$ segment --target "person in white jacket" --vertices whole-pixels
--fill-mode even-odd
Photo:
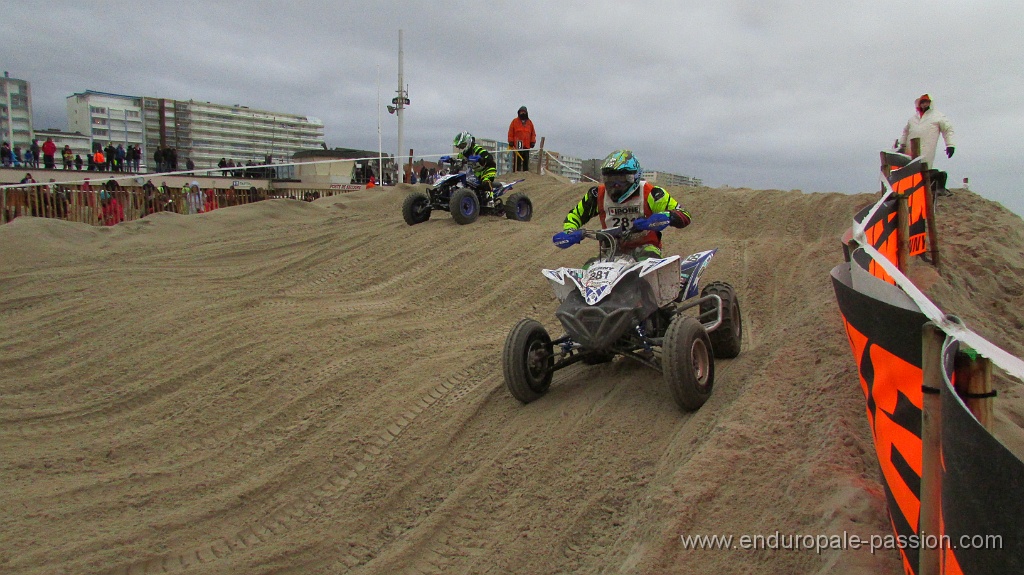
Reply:
[[[934,170],[934,160],[940,133],[945,143],[945,151],[947,158],[951,158],[955,152],[954,131],[952,124],[946,116],[931,107],[931,100],[929,94],[924,94],[915,101],[916,112],[908,121],[901,136],[897,141],[897,150],[902,153],[907,153],[910,141],[915,138],[920,138],[920,156],[931,170],[934,188],[939,195],[952,195],[946,188],[947,173]]]

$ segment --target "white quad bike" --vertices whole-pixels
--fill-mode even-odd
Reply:
[[[554,372],[579,361],[589,364],[605,363],[620,355],[636,360],[661,372],[675,401],[684,411],[696,411],[710,398],[714,381],[714,358],[735,358],[741,350],[742,324],[739,302],[732,286],[724,282],[712,282],[701,291],[698,286],[700,276],[717,249],[699,252],[682,259],[678,255],[637,261],[619,251],[619,242],[639,230],[615,228],[608,230],[581,230],[583,237],[599,240],[599,257],[583,269],[561,267],[541,270],[561,303],[555,313],[566,333],[553,341],[541,323],[529,318],[520,320],[507,336],[503,352],[503,371],[506,387],[515,398],[524,403],[534,401],[547,392]],[[683,312],[700,307],[696,317]]]

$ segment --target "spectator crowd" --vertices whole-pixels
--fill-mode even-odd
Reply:
[[[99,142],[93,143],[91,152],[85,154],[75,153],[68,144],[59,150],[51,137],[40,145],[37,140],[23,150],[21,146],[4,141],[0,147],[0,167],[17,169],[57,169],[58,157],[63,170],[94,171],[117,173],[140,173],[143,166],[143,154],[140,144],[114,144],[109,141],[105,147]],[[276,178],[276,169],[258,164],[251,160],[245,163],[231,159],[221,158],[217,167],[222,175],[239,178]],[[191,172],[197,169],[192,159],[187,156],[180,165],[177,149],[169,147],[156,147],[152,157],[153,163],[147,166],[147,171],[157,173],[176,172],[180,169]],[[267,155],[264,164],[272,164],[272,158]]]
[[[266,192],[253,187],[230,187],[226,189],[208,188],[204,190],[195,180],[180,187],[169,186],[164,180],[158,186],[150,179],[140,186],[123,186],[113,177],[96,188],[88,177],[80,184],[61,184],[52,179],[46,184],[38,183],[29,172],[20,181],[21,186],[2,190],[4,196],[3,211],[0,215],[0,223],[5,223],[24,215],[61,219],[98,225],[112,226],[127,220],[136,219],[159,212],[171,212],[183,215],[205,213],[219,208],[245,204],[268,199]]]

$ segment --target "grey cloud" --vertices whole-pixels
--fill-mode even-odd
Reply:
[[[557,11],[540,2],[457,2],[438,3],[414,1],[386,5],[351,2],[207,2],[143,3],[136,9],[58,1],[18,3],[7,7],[0,29],[8,48],[4,65],[13,76],[32,81],[37,126],[66,126],[65,97],[85,89],[220,102],[323,118],[328,145],[370,149],[377,147],[379,69],[381,107],[393,98],[397,82],[398,28],[405,31],[405,77],[413,104],[406,111],[406,146],[423,155],[446,153],[454,133],[467,128],[482,137],[502,139],[516,108],[526,104],[548,148],[583,158],[601,157],[615,147],[633,147],[646,167],[698,176],[709,184],[853,193],[877,191],[877,151],[891,144],[912,112],[913,98],[928,91],[957,127],[959,145],[956,158],[937,162],[954,183],[970,176],[974,189],[1024,214],[1024,201],[1016,191],[1022,121],[1017,113],[1024,56],[1014,42],[1024,6],[1008,0],[971,4],[924,5],[904,0],[809,6],[802,2],[563,2]],[[384,111],[380,119],[384,149],[396,151],[396,121]]]

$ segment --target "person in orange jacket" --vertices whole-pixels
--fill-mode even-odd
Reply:
[[[529,150],[536,145],[536,134],[534,126],[528,115],[526,106],[521,106],[518,111],[518,115],[511,123],[508,132],[508,146],[515,151],[513,155],[513,171],[529,171]]]

